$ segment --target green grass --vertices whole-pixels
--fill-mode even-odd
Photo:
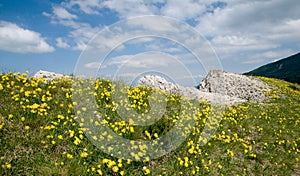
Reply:
[[[140,161],[130,161],[113,157],[96,147],[88,138],[94,136],[97,132],[85,133],[86,128],[97,123],[103,123],[103,119],[95,118],[92,123],[87,116],[85,108],[89,109],[88,101],[84,99],[80,102],[73,103],[72,98],[72,85],[75,81],[62,78],[47,82],[42,79],[35,79],[16,73],[9,73],[0,75],[0,175],[97,175],[101,174],[106,175],[222,175],[300,175],[300,85],[262,77],[261,79],[277,89],[266,93],[273,97],[269,102],[259,104],[249,102],[225,108],[223,112],[214,115],[222,119],[220,125],[210,141],[206,145],[202,145],[201,134],[213,107],[203,101],[197,102],[184,99],[177,95],[166,95],[150,88],[142,87],[136,88],[123,86],[123,94],[129,97],[128,102],[117,103],[112,96],[116,83],[101,79],[96,81],[86,80],[95,86],[95,90],[90,90],[96,97],[98,111],[104,118],[108,127],[121,137],[132,140],[154,140],[165,135],[178,124],[182,125],[179,129],[185,129],[184,120],[188,118],[190,110],[195,120],[195,126],[187,129],[186,140],[171,152],[159,158],[147,160],[148,151],[140,157]],[[137,119],[151,110],[151,97],[155,103],[159,104],[159,99],[150,96],[154,93],[161,95],[166,103],[165,111],[160,119],[154,124],[147,126],[141,126],[126,122],[117,110],[120,106],[134,109],[137,113],[131,117]],[[172,143],[170,138],[165,143]],[[107,150],[109,146],[102,144]]]

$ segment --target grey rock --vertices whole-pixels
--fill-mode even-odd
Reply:
[[[175,93],[189,99],[203,99],[208,101],[213,104],[224,105],[232,105],[232,104],[244,102],[245,100],[235,97],[230,97],[230,96],[217,93],[213,93],[201,91],[198,89],[194,87],[185,87],[171,83],[167,81],[163,78],[159,76],[153,75],[147,75],[143,77],[138,81],[138,85],[143,86],[149,86],[162,91],[166,92],[170,94]]]
[[[213,70],[208,73],[208,75],[201,82],[200,88],[199,90],[204,92],[217,93],[224,95],[226,95],[232,97],[237,97],[241,99],[253,101],[258,102],[263,102],[269,99],[270,98],[265,95],[265,91],[270,89],[272,88],[262,81],[255,78],[233,73],[230,73],[219,70]]]
[[[138,85],[153,87],[154,89],[158,89],[165,92],[172,94],[173,93],[179,93],[179,86],[172,83],[159,76],[153,75],[145,75],[145,76],[138,80]]]

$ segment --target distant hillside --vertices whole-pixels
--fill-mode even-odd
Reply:
[[[300,84],[300,53],[293,55],[284,59],[262,66],[252,71],[243,74],[246,74],[244,75],[263,76],[272,78],[276,78],[291,82]]]

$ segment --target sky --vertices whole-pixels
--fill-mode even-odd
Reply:
[[[300,49],[300,0],[294,0],[200,0],[121,0],[61,0],[0,0],[0,72],[23,72],[27,70],[32,74],[40,70],[44,70],[67,74],[75,73],[79,75],[84,75],[88,72],[112,78],[130,77],[131,82],[139,76],[151,72],[155,72],[184,84],[194,84],[189,81],[199,81],[211,69],[222,69],[229,72],[242,73],[252,70],[260,66],[297,53]],[[175,74],[182,76],[176,78]]]

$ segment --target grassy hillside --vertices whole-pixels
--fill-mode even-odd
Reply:
[[[246,75],[261,76],[273,78],[276,78],[284,80],[291,82],[300,84],[300,53],[294,55],[284,59],[282,59],[273,63],[267,64],[247,73],[245,73]]]
[[[200,133],[207,122],[212,107],[204,102],[192,102],[176,95],[168,96],[161,92],[155,92],[164,96],[167,103],[163,118],[149,126],[139,126],[123,120],[116,111],[118,107],[112,98],[112,89],[115,84],[107,80],[88,80],[96,88],[90,92],[95,95],[99,111],[104,118],[88,120],[82,120],[79,114],[85,112],[86,108],[76,109],[76,116],[73,109],[79,102],[72,102],[72,85],[73,81],[63,78],[47,82],[42,79],[27,78],[26,74],[8,73],[0,75],[0,175],[273,175],[300,175],[300,86],[275,79],[265,78],[259,78],[276,87],[276,89],[265,93],[273,97],[268,103],[258,104],[249,102],[226,108],[222,114],[216,114],[216,118],[222,118],[220,125],[210,141],[204,146]],[[162,157],[152,160],[146,157],[148,150],[137,144],[137,148],[140,152],[131,154],[137,159],[135,161],[116,158],[107,154],[93,145],[84,132],[86,123],[97,124],[104,124],[121,137],[133,140],[154,140],[160,138],[178,124],[179,128],[186,130],[185,134],[187,138],[177,149]],[[127,87],[126,93],[130,101],[128,105],[141,115],[151,110],[149,97],[155,90],[143,87]],[[192,113],[192,117],[196,121],[195,126],[191,127],[184,124],[182,119],[192,118],[185,113],[190,111],[198,113]],[[101,134],[93,138],[97,138],[109,139],[107,135]],[[118,106],[127,106],[122,102]],[[209,126],[214,126],[213,120]],[[110,150],[115,150],[112,145]]]

